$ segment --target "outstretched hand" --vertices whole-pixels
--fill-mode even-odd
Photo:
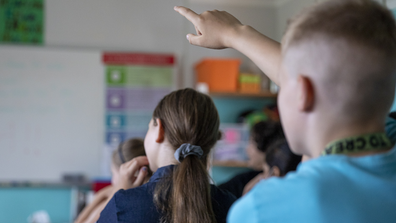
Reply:
[[[239,29],[243,26],[240,21],[233,16],[227,12],[214,10],[215,11],[207,11],[201,14],[198,14],[188,8],[180,6],[177,6],[173,9],[178,12],[189,20],[194,25],[196,30],[196,34],[188,34],[187,37],[188,40],[191,44],[208,48],[217,49],[221,49],[230,47],[234,47],[232,45],[233,39],[237,37]]]
[[[119,182],[118,189],[125,189],[125,190],[133,188],[138,187],[144,184],[146,176],[148,175],[148,171],[147,166],[149,163],[147,157],[143,156],[139,156],[121,165],[119,171],[120,177]]]

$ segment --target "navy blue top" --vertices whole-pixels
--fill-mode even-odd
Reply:
[[[157,183],[161,178],[169,174],[172,170],[174,166],[172,165],[159,168],[151,177],[149,182],[139,187],[127,190],[121,190],[117,192],[109,202],[101,214],[98,222],[108,223],[119,222],[121,223],[132,222],[158,223],[161,217],[161,215],[154,204],[153,195],[154,190]],[[228,211],[231,206],[236,199],[235,196],[228,192],[229,191],[222,190],[211,184],[211,194],[213,210],[216,216],[217,223],[225,223]]]

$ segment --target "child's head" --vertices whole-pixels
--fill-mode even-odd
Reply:
[[[171,93],[163,98],[156,107],[153,113],[153,118],[149,125],[149,129],[145,139],[145,147],[150,166],[153,171],[160,167],[164,160],[171,160],[170,164],[178,164],[173,169],[172,174],[162,179],[157,184],[154,196],[155,203],[164,216],[163,219],[167,222],[214,222],[214,216],[211,201],[209,181],[209,177],[206,169],[207,158],[209,153],[221,135],[219,131],[219,116],[216,108],[211,98],[192,89],[183,89]],[[190,155],[181,160],[177,161],[174,156],[175,151],[182,145],[187,143],[202,149],[202,156]]]
[[[282,120],[286,135],[293,150],[299,154],[305,154],[311,156],[316,156],[321,152],[312,150],[325,149],[323,143],[352,134],[357,134],[381,131],[384,127],[384,120],[393,100],[395,85],[396,47],[396,26],[391,12],[376,2],[368,0],[333,0],[324,2],[306,10],[291,21],[282,42],[282,70],[280,76],[281,89],[278,100]]]
[[[212,100],[209,96],[198,92],[192,89],[183,89],[171,93],[163,98],[156,107],[153,113],[153,117],[149,125],[149,129],[145,139],[146,152],[150,163],[150,167],[154,172],[158,167],[159,159],[164,159],[164,157],[159,157],[159,148],[162,144],[166,144],[171,150],[172,158],[175,151],[183,144],[187,143],[201,147],[204,153],[201,159],[202,163],[206,165],[207,156],[221,135],[219,131],[219,116],[216,108]]]
[[[136,157],[141,156],[145,156],[146,154],[145,155],[144,143],[142,139],[138,138],[133,138],[121,143],[117,149],[113,151],[112,156],[112,164],[111,168],[112,174],[112,183],[113,185],[117,183],[119,178],[119,169],[122,164],[131,160]]]
[[[257,123],[252,127],[250,137],[249,143],[246,150],[249,159],[248,162],[249,167],[258,170],[262,170],[263,163],[265,159],[265,154],[269,145],[276,141],[276,140],[284,138],[283,128],[279,122],[269,121],[262,121]]]
[[[276,141],[270,145],[266,153],[265,164],[266,165],[265,169],[268,169],[269,176],[285,176],[288,172],[296,170],[297,166],[301,161],[302,157],[294,154],[290,149],[286,140],[284,139]]]

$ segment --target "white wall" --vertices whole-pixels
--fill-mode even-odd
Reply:
[[[51,46],[82,47],[86,47],[99,49],[122,50],[148,51],[153,52],[174,52],[179,46],[183,36],[180,28],[183,22],[173,10],[173,6],[182,4],[182,0],[72,0],[51,0],[46,2],[46,44]]]
[[[386,4],[388,8],[393,9],[395,9],[396,7],[396,0],[386,0]]]
[[[314,5],[315,3],[327,1],[325,0],[287,0],[278,6],[277,11],[277,19],[276,17],[277,29],[276,40],[280,41],[287,27],[288,20],[293,17],[297,15],[305,8]],[[396,8],[396,0],[373,0],[383,4],[385,4],[386,3],[389,7],[394,8]]]
[[[251,25],[260,31],[274,38],[276,37],[276,12],[270,7],[253,5],[249,6],[233,6],[189,3],[185,0],[66,0],[52,0],[46,2],[46,19],[45,44],[49,46],[81,48],[91,48],[105,50],[113,50],[147,52],[166,52],[176,54],[178,60],[179,86],[193,86],[194,78],[192,66],[203,57],[240,57],[246,60],[241,54],[233,50],[224,50],[220,51],[204,49],[189,45],[185,37],[188,32],[195,32],[192,24],[174,11],[172,6],[179,5],[188,6],[199,13],[216,8],[231,12],[244,23]]]
[[[305,8],[310,6],[321,0],[292,0],[286,2],[279,7],[278,6],[277,13],[277,19],[276,17],[277,23],[277,30],[276,41],[280,41],[287,27],[288,20],[293,17],[297,15],[299,13]]]
[[[194,82],[193,65],[204,57],[240,57],[244,62],[242,69],[248,65],[248,59],[234,50],[211,50],[193,46],[189,44],[185,37],[188,32],[195,32],[193,25],[173,10],[173,6],[180,5],[190,7],[198,13],[208,10],[217,9],[227,11],[236,16],[242,23],[251,25],[259,31],[280,42],[286,28],[288,19],[294,16],[304,8],[322,0],[263,0],[259,1],[255,0],[236,1],[188,0],[69,0],[52,0],[46,2],[46,22],[45,43],[49,46],[81,48],[90,48],[104,50],[112,50],[146,52],[161,52],[174,53],[178,59],[178,79],[177,83],[179,87],[192,87]]]
[[[179,87],[192,87],[194,82],[193,65],[204,57],[240,57],[246,64],[247,58],[233,50],[209,50],[189,45],[185,37],[188,32],[195,32],[191,23],[173,11],[173,6],[178,5],[187,6],[200,13],[206,10],[217,9],[229,11],[244,23],[252,26],[261,32],[276,40],[280,41],[287,25],[287,20],[298,13],[304,8],[322,0],[247,0],[241,1],[221,0],[120,0],[51,0],[46,2],[46,20],[45,43],[49,46],[83,48],[91,48],[103,50],[137,51],[146,52],[166,52],[176,54],[179,64],[177,83]],[[217,2],[217,4],[209,3],[210,2]]]

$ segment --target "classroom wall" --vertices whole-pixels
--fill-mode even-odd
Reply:
[[[172,9],[174,5],[183,5],[191,8],[198,13],[213,9],[224,10],[236,16],[243,24],[247,24],[274,39],[279,40],[279,24],[286,20],[290,13],[295,12],[300,5],[307,5],[306,1],[295,0],[285,3],[287,9],[277,8],[268,4],[250,4],[249,1],[243,4],[237,1],[219,4],[212,1],[160,0],[119,0],[115,1],[103,0],[87,0],[83,1],[77,0],[52,0],[46,2],[45,46],[97,49],[117,51],[154,52],[174,53],[177,57],[177,74],[176,83],[177,87],[194,87],[195,78],[193,68],[194,64],[205,57],[239,57],[243,62],[241,69],[246,69],[251,66],[251,62],[245,56],[233,49],[219,50],[212,50],[190,45],[185,37],[187,33],[195,33],[195,29],[191,23]],[[234,119],[236,111],[230,113],[225,112],[222,122],[229,122]],[[218,100],[219,110],[229,111],[223,100]],[[234,171],[230,171],[230,176],[234,175]],[[262,102],[267,105],[268,101]]]
[[[316,3],[323,2],[327,0],[288,0],[290,1],[286,1],[277,8],[277,16],[276,21],[277,25],[276,36],[276,40],[280,41],[287,27],[287,23],[289,19],[301,12],[304,8],[311,6]],[[396,4],[396,0],[373,0],[380,3],[391,7],[392,9]]]
[[[321,0],[291,0],[293,1],[288,1],[283,4],[278,8],[277,13],[276,22],[277,26],[276,31],[276,41],[280,41],[287,27],[287,23],[289,19],[301,12],[301,10],[314,4]]]
[[[245,6],[220,4],[222,5],[191,3],[184,0],[119,0],[115,1],[101,0],[87,0],[83,1],[77,0],[52,0],[46,2],[46,21],[45,42],[47,46],[87,48],[110,50],[152,52],[166,52],[175,53],[178,59],[178,77],[176,82],[179,87],[193,87],[194,77],[192,66],[203,57],[238,57],[247,62],[246,57],[234,50],[210,50],[192,46],[188,42],[185,37],[188,32],[195,32],[193,25],[173,10],[173,6],[178,5],[187,6],[200,13],[206,10],[217,9],[229,11],[244,23],[252,26],[273,38],[276,38],[276,12],[273,8],[266,6],[249,5]]]

